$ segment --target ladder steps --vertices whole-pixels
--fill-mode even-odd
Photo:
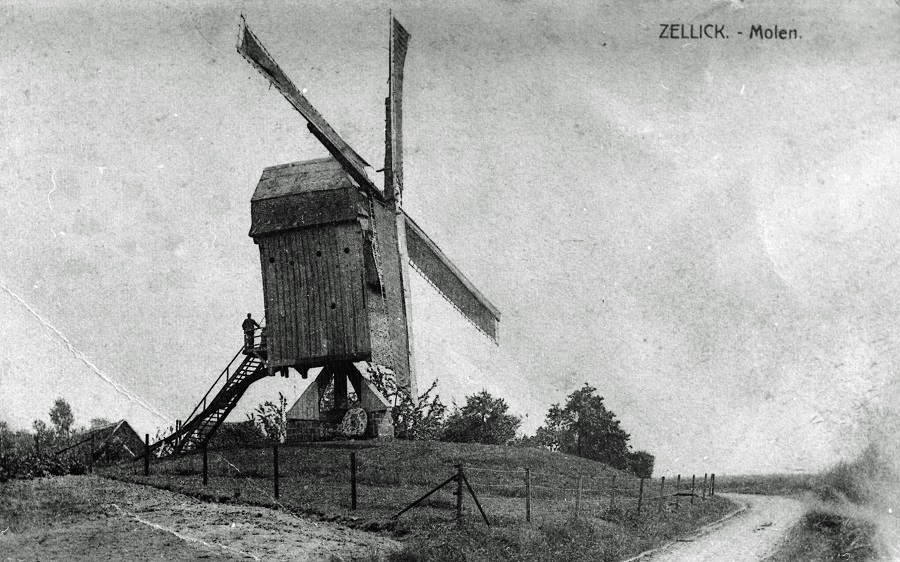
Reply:
[[[251,384],[266,374],[263,373],[264,362],[255,356],[248,356],[212,399],[206,409],[198,415],[203,418],[189,422],[191,428],[188,432],[186,425],[181,437],[176,440],[176,453],[194,450],[209,440],[230,412],[236,405],[242,395]]]

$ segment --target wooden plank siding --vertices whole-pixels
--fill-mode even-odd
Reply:
[[[413,345],[408,327],[410,311],[403,289],[407,265],[410,261],[463,315],[496,341],[499,312],[449,260],[421,229],[395,206],[363,192],[334,157],[270,167],[265,169],[251,201],[251,235],[260,248],[270,365],[275,368],[290,366],[300,369],[321,366],[339,360],[368,361],[394,369],[398,385],[415,393],[415,371],[410,352]]]
[[[263,287],[267,318],[269,357],[274,367],[289,366],[318,366],[325,358],[363,360],[370,358],[371,351],[366,301],[365,274],[363,263],[363,232],[356,221],[292,230],[258,238],[263,275]]]

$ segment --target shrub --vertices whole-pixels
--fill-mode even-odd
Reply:
[[[394,373],[379,366],[369,364],[367,368],[368,378],[373,384],[392,405],[392,419],[395,430],[395,437],[410,440],[438,440],[443,433],[446,408],[435,391],[437,386],[436,381],[414,401],[408,391],[398,386]]]
[[[466,404],[461,408],[456,408],[447,420],[442,437],[443,441],[462,442],[472,442],[486,444],[506,444],[513,440],[516,432],[521,422],[519,417],[508,414],[508,406],[502,398],[495,398],[486,391],[466,397]]]

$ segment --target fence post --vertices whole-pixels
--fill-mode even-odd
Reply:
[[[612,476],[611,491],[609,510],[611,513],[615,507],[616,483],[616,476],[614,475]]]
[[[707,478],[708,474],[706,473],[705,472],[704,477],[702,493],[702,499],[706,500],[707,488]]]
[[[640,515],[642,506],[643,498],[644,482],[644,478],[640,478],[639,493],[637,508],[637,514]]]
[[[693,504],[694,506],[695,485],[695,481],[696,479],[695,475],[692,475],[691,496],[690,502],[692,506]]]
[[[665,476],[661,476],[661,480],[660,495],[660,499],[658,508],[658,512],[662,512],[665,500]]]
[[[149,437],[149,433],[145,433],[145,444],[144,467],[144,476],[147,477],[149,476],[149,466],[150,456]]]
[[[207,443],[204,443],[202,449],[202,481],[204,486],[208,486],[208,448]]]
[[[711,496],[715,496],[715,473],[712,473],[711,478],[711,490],[710,494]]]
[[[462,517],[463,479],[463,464],[461,463],[457,465],[457,474],[456,479],[457,483],[456,496],[456,518],[459,525],[462,521]]]
[[[525,468],[526,506],[526,522],[531,522],[531,479],[530,468]]]
[[[582,497],[583,483],[583,476],[579,474],[578,481],[578,486],[576,499],[575,510],[575,518],[578,519],[580,510],[580,506]]]
[[[357,510],[357,473],[356,452],[352,451],[350,454],[350,460],[351,478],[350,482],[351,486],[351,510]]]
[[[679,474],[678,473],[676,481],[675,498],[675,507],[677,511],[679,508],[679,499],[680,487],[681,475]]]
[[[278,499],[280,495],[279,482],[279,453],[278,444],[277,442],[273,444],[273,477],[274,495],[275,499]]]
[[[88,471],[91,475],[93,472],[93,468],[94,446],[94,439],[95,435],[93,433],[90,438],[89,456],[88,461]]]

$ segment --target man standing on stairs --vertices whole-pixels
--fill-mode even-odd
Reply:
[[[242,328],[244,332],[244,351],[250,351],[254,346],[254,330],[260,327],[258,323],[251,317],[251,313],[247,313],[247,317],[242,323]]]

